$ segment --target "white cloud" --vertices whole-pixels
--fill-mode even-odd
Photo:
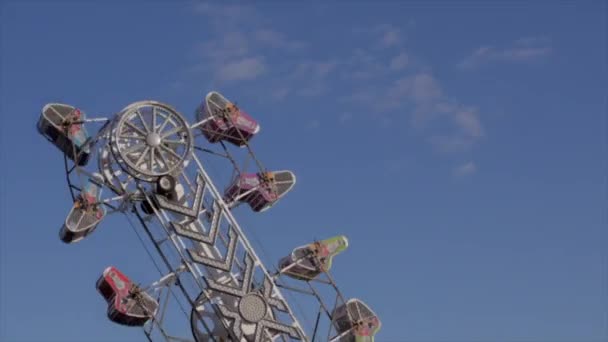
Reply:
[[[327,92],[329,88],[328,87],[328,86],[322,83],[315,83],[308,86],[301,86],[296,92],[297,95],[305,97],[311,97],[318,96]]]
[[[249,43],[247,38],[243,33],[236,31],[229,31],[227,32],[223,32],[219,35],[218,39],[201,44],[197,47],[198,53],[205,58],[217,63],[225,62],[228,59],[245,56],[250,53]]]
[[[444,129],[440,134],[436,134],[430,137],[429,141],[438,152],[449,153],[454,153],[467,151],[484,136],[484,130],[481,122],[479,118],[478,109],[473,107],[464,107],[456,105],[446,105],[443,112],[437,112],[435,116],[430,119],[434,119],[438,117],[443,117],[453,124],[454,129]],[[434,107],[434,111],[439,111],[443,104]],[[422,119],[429,119],[430,118],[428,116]]]
[[[462,69],[469,69],[477,67],[483,64],[494,62],[523,62],[536,60],[551,54],[553,50],[549,39],[545,37],[525,37],[517,40],[507,47],[483,46],[476,49],[459,63],[458,67]]]
[[[217,78],[221,81],[251,80],[256,78],[264,72],[266,68],[262,59],[260,58],[249,57],[240,60],[227,63],[220,67],[217,72]]]
[[[407,114],[415,128],[421,130],[430,144],[440,151],[449,152],[460,152],[468,150],[485,134],[477,108],[464,106],[456,100],[446,96],[438,79],[426,69],[415,63],[417,59],[404,50],[402,33],[399,28],[383,25],[366,31],[370,40],[365,48],[357,48],[329,59],[310,59],[293,53],[287,58],[275,59],[276,52],[292,52],[305,47],[303,43],[290,39],[282,32],[262,26],[256,23],[243,28],[237,21],[226,31],[219,22],[215,27],[217,37],[200,46],[199,54],[203,59],[199,64],[199,69],[214,73],[215,80],[225,82],[256,79],[265,76],[263,82],[272,100],[281,101],[293,96],[314,97],[334,91],[343,93],[341,99],[358,106],[372,115],[383,125],[392,126],[400,120],[394,115]],[[503,49],[503,55],[513,59],[524,58],[535,53],[523,49],[534,49],[541,39],[525,39],[511,46],[514,50]],[[474,52],[475,58],[482,59],[495,53],[495,47],[483,47]],[[343,124],[352,119],[353,114],[347,110],[335,114],[339,123]],[[379,57],[377,48],[393,48],[395,52],[388,60]],[[213,16],[214,10],[205,5],[199,10],[209,16]],[[338,87],[333,87],[334,75],[339,75],[344,82]],[[310,129],[321,126],[317,119],[309,122]],[[236,11],[238,17],[248,10],[239,7]],[[225,8],[219,12],[229,15]]]
[[[385,29],[381,39],[381,45],[386,48],[390,47],[397,46],[401,43],[401,31],[395,28],[388,28],[386,29]]]
[[[267,96],[273,101],[284,101],[292,97],[307,97],[308,103],[314,103],[314,97],[330,93],[339,96],[374,118],[380,125],[388,128],[395,127],[403,121],[398,115],[407,115],[413,127],[422,133],[423,140],[440,152],[459,153],[469,151],[485,135],[478,108],[464,105],[446,94],[439,79],[420,63],[415,54],[404,48],[402,31],[398,28],[387,25],[372,28],[360,35],[370,38],[362,43],[363,48],[355,48],[350,51],[335,50],[336,55],[326,59],[313,59],[294,52],[306,47],[304,43],[292,39],[282,32],[254,23],[244,27],[236,20],[226,31],[219,22],[215,27],[217,37],[200,46],[200,54],[203,58],[202,64],[215,74],[215,79],[224,82],[255,79],[266,75],[260,84],[268,90]],[[501,50],[492,46],[481,47],[472,53],[467,63],[473,66],[490,61],[515,61],[536,58],[547,52],[535,49],[549,48],[546,41],[536,38],[525,38]],[[472,175],[477,171],[477,166],[472,161],[457,166],[452,170],[456,176]],[[355,108],[347,108],[334,114],[338,124],[344,125],[353,118]],[[319,129],[322,123],[316,118],[309,118],[305,125],[310,129]],[[213,10],[203,6],[204,15],[213,16]],[[342,82],[335,87],[335,76],[339,76]],[[237,9],[237,15],[242,16],[246,9]]]
[[[365,31],[371,41],[362,48],[357,48],[329,59],[314,59],[290,56],[282,59],[271,59],[267,52],[293,52],[306,47],[303,43],[290,39],[283,32],[253,24],[245,28],[237,23],[226,30],[217,25],[217,38],[201,46],[201,54],[204,58],[203,63],[210,65],[217,81],[253,80],[267,73],[269,96],[272,100],[281,101],[293,96],[314,97],[326,94],[333,90],[334,75],[339,75],[344,82],[339,88],[348,102],[357,104],[375,118],[382,126],[393,127],[399,120],[394,114],[407,113],[414,128],[423,132],[426,141],[439,151],[454,153],[467,151],[483,137],[484,131],[477,108],[462,105],[456,100],[446,96],[438,79],[426,69],[415,63],[417,59],[404,50],[402,30],[385,24]],[[536,39],[524,39],[501,51],[501,58],[507,59],[530,58],[537,52],[533,51],[542,40]],[[496,47],[482,47],[473,53],[473,64],[497,56]],[[353,113],[347,110],[335,114],[339,124],[344,124],[353,118]],[[475,173],[475,163],[470,162],[459,167],[458,175]],[[395,50],[389,59],[380,58],[379,48]],[[306,123],[311,130],[319,128],[321,123],[317,118]],[[208,13],[213,11],[203,7]],[[243,9],[236,13],[244,13]]]
[[[312,97],[321,95],[327,93],[330,89],[327,78],[330,74],[334,72],[338,66],[338,63],[333,61],[315,61],[305,60],[293,65],[290,72],[286,75],[281,75],[281,83],[297,84],[297,89],[293,91],[295,95],[307,97]]]
[[[212,6],[210,3],[206,2],[196,2],[193,7],[193,10],[196,12],[201,13],[205,13],[205,14],[210,12],[212,8]]]
[[[403,35],[401,29],[392,25],[388,24],[380,24],[380,25],[369,27],[360,27],[351,29],[353,33],[359,36],[371,36],[375,41],[374,48],[387,48],[396,47],[401,45],[403,40]]]
[[[478,112],[476,108],[464,108],[457,111],[454,115],[454,120],[457,125],[462,131],[464,135],[473,138],[480,138],[483,134],[483,129],[480,121],[478,116]]]
[[[271,91],[271,97],[275,100],[280,101],[286,98],[289,93],[290,93],[290,89],[288,88],[281,88]]]
[[[379,107],[386,108],[385,102],[389,101],[385,93],[381,95],[379,91],[373,87],[362,87],[357,89],[354,89],[347,94],[338,98],[338,101],[349,104],[353,104],[360,108],[372,109],[379,109]]]
[[[333,71],[335,70],[338,64],[333,61],[304,61],[299,63],[295,66],[294,75],[296,77],[313,78],[318,79],[322,79],[329,75]]]
[[[525,46],[534,46],[543,45],[547,46],[550,45],[551,41],[548,36],[531,36],[527,37],[524,37],[517,40],[514,43],[518,45]]]
[[[352,52],[348,58],[344,58],[340,63],[341,71],[341,76],[344,80],[357,82],[367,81],[387,74],[388,69],[385,64],[380,62],[376,56],[368,51],[360,48],[357,48]]]
[[[499,55],[500,59],[508,61],[526,61],[542,57],[548,55],[552,52],[552,47],[517,47],[515,48],[507,49],[501,52],[501,55]]]
[[[387,89],[385,99],[381,101],[381,106],[385,109],[393,109],[402,105],[407,102],[411,102],[420,107],[438,100],[442,95],[442,90],[435,78],[431,75],[427,73],[422,72],[420,73],[398,79]]]
[[[266,44],[278,46],[285,44],[285,38],[282,33],[267,29],[259,29],[254,32],[254,37],[259,41],[263,43],[268,43]]]
[[[377,76],[378,74],[370,70],[356,70],[352,71],[349,71],[344,73],[344,78],[348,80],[362,81],[371,79]]]
[[[208,20],[217,30],[222,28],[231,30],[236,26],[258,20],[259,19],[257,13],[254,8],[248,6],[236,4],[222,4],[218,2],[212,2],[198,1],[194,3],[193,10],[196,13],[206,16]]]
[[[456,167],[453,171],[454,175],[458,177],[468,176],[473,174],[477,171],[477,167],[475,163],[471,161],[468,162],[460,165]]]
[[[181,81],[174,81],[169,84],[169,85],[172,90],[177,90],[182,88],[183,86],[183,82]]]
[[[289,40],[283,33],[276,31],[268,29],[257,29],[253,34],[254,39],[259,42],[263,44],[274,48],[290,50],[297,51],[295,50],[300,50],[306,47],[306,44],[302,42],[294,40]]]
[[[409,58],[407,54],[403,52],[398,55],[394,57],[391,61],[389,66],[391,70],[397,71],[405,69],[409,62]]]
[[[375,62],[376,58],[373,54],[366,50],[360,48],[356,48],[347,62],[348,64],[358,66],[362,64],[370,64]]]
[[[424,73],[416,74],[412,80],[412,91],[411,96],[415,102],[422,103],[435,100],[442,96],[442,92],[440,87],[438,83],[434,77],[428,74]]]
[[[383,89],[377,86],[360,89],[355,91],[349,96],[341,99],[344,101],[363,105],[384,115],[386,119],[390,120],[390,113],[408,111],[410,116],[410,122],[415,128],[424,132],[429,135],[428,142],[434,146],[437,151],[454,153],[469,150],[484,134],[483,126],[479,117],[479,112],[476,107],[464,106],[446,96],[438,80],[428,72],[421,71],[414,74],[400,78],[391,83]]]
[[[437,151],[444,153],[456,153],[463,152],[469,150],[475,141],[469,137],[464,136],[453,133],[450,135],[434,135],[429,138],[428,141]]]
[[[459,68],[464,69],[468,68],[472,68],[483,62],[483,60],[488,58],[488,56],[493,53],[494,49],[495,48],[487,46],[483,46],[476,49],[472,54],[468,56],[462,61],[458,65]]]
[[[196,47],[196,62],[186,70],[192,72],[212,74],[214,79],[221,82],[229,82],[243,80],[252,80],[267,74],[271,75],[267,62],[270,53],[298,51],[305,48],[305,44],[299,41],[291,40],[283,33],[269,28],[262,27],[263,21],[259,14],[253,7],[235,4],[223,4],[212,2],[197,2],[193,7],[194,11],[204,17],[209,26],[210,38]],[[272,63],[274,73],[287,67],[290,62],[284,62],[280,64]],[[274,99],[280,100],[286,96],[286,91],[275,93]],[[322,65],[317,73],[326,73]],[[284,89],[286,85],[282,84],[276,88]]]

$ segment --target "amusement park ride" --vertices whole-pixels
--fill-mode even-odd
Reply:
[[[135,230],[148,238],[140,240],[156,251],[150,255],[160,273],[160,279],[147,286],[138,285],[114,266],[107,267],[96,282],[97,290],[108,303],[107,315],[110,320],[121,325],[142,327],[149,341],[211,341],[224,342],[309,341],[372,342],[381,325],[377,315],[359,299],[345,299],[329,272],[334,258],[348,247],[347,237],[339,236],[301,246],[279,261],[277,270],[272,273],[264,266],[230,209],[245,202],[257,213],[270,208],[292,189],[297,179],[291,171],[267,171],[254,155],[249,142],[261,129],[256,121],[218,92],[209,92],[195,112],[195,124],[189,124],[184,117],[169,105],[153,101],[134,102],[110,118],[87,118],[84,112],[70,105],[55,103],[44,105],[37,127],[39,132],[63,152],[67,182],[74,202],[58,235],[64,243],[75,243],[90,235],[107,215],[120,212],[126,215],[130,223],[136,220]],[[230,161],[234,179],[221,194],[203,167],[203,156],[220,156]],[[283,294],[294,293],[314,299],[316,322],[306,328],[302,326]],[[171,325],[178,320],[185,321],[190,330],[187,337],[178,336]],[[239,164],[255,164],[256,172],[247,172]],[[231,149],[246,155],[238,163]],[[94,124],[101,126],[95,134],[88,134]],[[319,332],[325,325],[328,331],[325,336]]]

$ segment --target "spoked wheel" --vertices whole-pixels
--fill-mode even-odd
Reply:
[[[191,328],[194,339],[197,342],[203,342],[212,341],[212,337],[215,341],[222,342],[231,342],[228,331],[224,327],[218,316],[214,312],[204,294],[202,292],[197,299],[196,304],[192,309],[190,317]],[[225,301],[227,296],[222,296]]]
[[[212,341],[211,337],[220,342],[242,342],[240,341],[233,341],[222,323],[222,318],[217,315],[211,306],[211,302],[207,298],[202,292],[197,299],[192,309],[190,317],[193,336],[196,342],[203,342]],[[233,312],[237,312],[241,317],[241,322],[240,329],[243,335],[241,341],[250,341],[255,337],[256,329],[255,323],[271,313],[262,300],[262,310],[260,310],[259,302],[256,298],[262,298],[262,296],[255,294],[249,294],[240,299],[224,294],[218,293],[211,291],[212,302],[216,302],[221,301],[223,305]],[[263,334],[260,342],[271,342],[275,340],[277,332],[270,332],[271,336],[267,334]]]
[[[178,172],[190,156],[192,144],[192,136],[187,122],[179,113],[169,106],[158,102],[150,101],[142,101],[130,105],[121,112],[118,116],[112,136],[117,158],[124,161],[123,166],[132,176],[149,182],[154,178]]]

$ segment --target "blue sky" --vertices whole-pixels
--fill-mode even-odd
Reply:
[[[376,341],[517,341],[521,342],[604,341],[608,339],[608,282],[606,68],[606,1],[512,3],[382,2],[281,4],[269,2],[260,5],[178,2],[65,2],[4,1],[1,5],[1,226],[0,337],[1,341],[121,341],[144,340],[140,330],[116,326],[105,319],[105,304],[93,284],[106,265],[114,264],[139,281],[153,280],[156,273],[123,217],[109,217],[90,238],[69,247],[58,241],[58,230],[70,206],[60,153],[35,132],[41,107],[48,102],[69,102],[93,116],[116,112],[128,104],[145,98],[168,102],[190,118],[203,95],[214,88],[235,100],[260,122],[262,129],[252,144],[268,168],[293,170],[299,179],[294,191],[272,210],[256,216],[242,209],[237,217],[247,231],[262,242],[269,265],[293,248],[311,240],[345,233],[350,239],[350,249],[336,259],[334,276],[347,296],[360,297],[375,309],[384,323]],[[220,183],[227,175],[216,173]]]

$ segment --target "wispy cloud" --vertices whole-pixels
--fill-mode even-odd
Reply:
[[[393,58],[390,62],[389,66],[391,70],[398,71],[402,70],[406,68],[409,62],[409,58],[407,54],[408,53],[402,52],[401,53]]]
[[[198,12],[210,18],[218,11],[227,15],[233,11],[239,20],[230,19],[227,27],[220,22],[210,25],[216,29],[212,37],[198,47],[198,55],[201,59],[197,69],[213,73],[215,81],[230,83],[240,81],[255,80],[267,89],[271,101],[279,102],[294,97],[308,97],[307,101],[313,101],[313,97],[332,95],[346,103],[345,110],[336,113],[337,124],[345,124],[360,112],[368,115],[383,127],[391,128],[404,121],[398,115],[407,115],[406,121],[422,135],[422,141],[429,143],[438,152],[459,153],[468,151],[484,137],[485,133],[478,108],[462,102],[450,96],[430,67],[404,46],[404,34],[401,28],[385,25],[362,29],[353,33],[361,37],[361,45],[350,50],[335,50],[334,55],[319,58],[314,56],[314,42],[302,42],[264,25],[265,20],[251,20],[260,13],[251,13],[249,8],[212,5],[219,8],[211,8],[207,5],[200,5]],[[526,38],[513,43],[509,49],[501,49],[500,55],[505,59],[525,58],[530,52],[522,49],[533,49],[548,43],[540,38]],[[474,53],[480,61],[500,50],[490,46]],[[475,165],[471,160],[458,174],[471,174],[475,172]],[[320,127],[319,119],[312,118],[307,127],[312,129]]]
[[[477,170],[477,167],[475,163],[470,161],[470,162],[465,163],[458,166],[453,170],[453,175],[457,177],[462,177],[474,174]]]
[[[295,40],[290,40],[282,33],[274,30],[268,29],[259,29],[253,32],[253,36],[256,41],[260,43],[273,48],[289,50],[290,51],[298,51],[304,49],[307,45],[303,42]]]
[[[395,28],[387,28],[384,32],[382,37],[381,39],[381,43],[383,47],[391,47],[396,46],[400,44],[402,39],[400,30]]]
[[[278,88],[271,91],[270,94],[273,100],[277,101],[281,101],[285,99],[290,92],[290,89],[285,87],[281,88]]]
[[[262,58],[258,57],[249,57],[223,64],[217,71],[217,80],[226,82],[229,81],[250,80],[256,78],[264,72],[266,68]]]
[[[480,138],[483,134],[483,130],[478,116],[478,112],[476,108],[468,107],[470,108],[463,108],[454,113],[454,120],[456,124],[461,130],[463,134],[472,138]]]
[[[386,74],[386,68],[385,63],[367,49],[361,48],[355,48],[348,57],[344,58],[341,63],[341,77],[348,81],[361,82],[369,80]]]
[[[328,84],[327,78],[336,71],[340,63],[334,60],[319,60],[300,58],[299,53],[309,49],[308,43],[289,37],[284,33],[266,26],[264,18],[254,8],[243,5],[225,5],[217,3],[196,3],[194,11],[207,19],[212,32],[210,38],[196,48],[198,60],[188,71],[213,75],[213,81],[223,83],[223,87],[230,83],[255,80],[266,83],[273,101],[281,101],[290,96],[316,97],[326,93],[331,88]]]
[[[336,69],[337,65],[336,61],[303,61],[298,63],[295,68],[294,73],[295,77],[300,77],[305,76],[309,78],[323,79]]]
[[[280,75],[281,83],[287,82],[293,84],[297,84],[297,88],[288,91],[287,93],[292,93],[298,96],[309,97],[315,97],[327,93],[331,88],[328,83],[327,78],[336,70],[339,65],[336,61],[328,60],[302,60],[290,66],[285,74]],[[280,86],[281,89],[285,89],[284,86]]]
[[[455,129],[446,132],[438,133],[433,135],[429,138],[429,142],[440,152],[449,153],[461,152],[469,150],[478,140],[484,136],[484,131],[480,120],[477,108],[469,107],[461,107],[448,111],[446,113]]]
[[[539,59],[550,55],[553,51],[550,40],[545,37],[526,37],[517,40],[508,46],[504,47],[488,46],[482,46],[477,48],[468,56],[463,59],[457,66],[462,69],[471,69],[485,64],[499,62],[525,62]]]
[[[354,91],[351,95],[341,100],[357,104],[360,108],[364,108],[379,115],[380,122],[393,122],[392,113],[408,113],[410,125],[426,136],[425,140],[433,146],[436,151],[443,153],[459,153],[469,151],[485,134],[477,107],[464,105],[445,95],[440,83],[433,75],[425,71],[418,71],[417,73],[400,78],[384,87],[375,85]]]
[[[243,33],[238,31],[228,31],[216,34],[217,39],[213,39],[201,44],[197,45],[195,49],[197,61],[189,70],[195,72],[204,72],[212,75],[215,80],[221,82],[228,82],[242,80],[251,80],[262,74],[266,69],[262,57],[254,54],[255,52],[251,49],[249,41]],[[248,70],[249,66],[253,69]]]
[[[442,91],[439,85],[437,80],[431,75],[426,73],[420,73],[410,77],[397,82],[403,82],[404,86],[410,90],[410,97],[417,103],[427,103],[431,101],[435,101],[442,96]]]
[[[235,4],[228,4],[217,2],[195,1],[192,8],[195,13],[207,16],[209,24],[210,23],[218,28],[223,27],[232,29],[239,23],[247,23],[251,21],[257,21],[259,17],[256,11],[251,7],[245,5]]]
[[[404,40],[404,35],[402,29],[398,27],[388,24],[381,24],[376,26],[366,27],[360,27],[352,29],[352,31],[354,34],[372,37],[376,43],[372,45],[377,49],[384,49],[401,46]]]
[[[387,92],[387,98],[384,102],[388,109],[402,107],[408,103],[413,108],[410,121],[412,125],[432,134],[429,141],[441,152],[458,152],[468,149],[482,137],[484,132],[477,108],[458,104],[453,100],[446,97],[438,80],[430,74],[425,72],[420,72],[414,75],[398,79]],[[433,129],[434,122],[440,127],[450,127],[452,128]]]
[[[209,26],[211,36],[204,43],[200,43],[195,49],[198,60],[188,70],[194,72],[204,72],[213,76],[213,80],[224,84],[239,81],[255,80],[267,74],[271,68],[267,63],[269,54],[278,52],[283,53],[298,51],[306,48],[306,44],[297,40],[291,40],[282,33],[264,26],[259,13],[253,8],[245,5],[196,2],[193,8],[196,13],[204,17]],[[283,99],[288,92],[284,86],[280,92],[275,92],[275,99]],[[272,68],[277,67],[273,63]]]
[[[342,101],[353,103],[378,115],[379,122],[390,123],[394,121],[394,113],[409,113],[410,124],[425,136],[424,139],[433,146],[436,151],[444,153],[461,153],[469,150],[479,142],[485,134],[478,107],[462,103],[445,92],[441,83],[428,67],[421,67],[419,63],[411,63],[411,53],[404,50],[400,31],[386,24],[371,30],[375,36],[375,40],[381,42],[383,46],[397,48],[400,52],[389,59],[381,62],[377,54],[361,48],[354,51],[347,63],[348,67],[357,71],[351,73],[352,84],[357,84],[349,95],[341,97]],[[527,39],[516,42],[517,46],[533,46],[546,42],[540,39]],[[358,82],[357,78],[365,78],[364,82]],[[361,31],[366,34],[371,31]]]

